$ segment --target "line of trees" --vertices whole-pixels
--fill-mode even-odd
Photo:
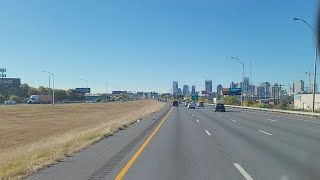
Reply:
[[[14,100],[18,103],[23,103],[27,102],[27,99],[32,95],[47,95],[52,94],[52,89],[51,89],[41,86],[37,88],[29,86],[28,84],[23,84],[19,87],[15,87],[5,88],[1,87],[0,90],[0,103],[4,103],[6,101],[10,99]],[[68,99],[72,101],[80,101],[84,100],[84,94],[82,94],[76,93],[75,89],[70,89],[66,90],[60,89],[55,89],[55,100],[57,101],[61,101],[65,99]]]

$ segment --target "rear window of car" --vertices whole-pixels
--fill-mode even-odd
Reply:
[[[224,104],[217,104],[217,107],[224,107]]]

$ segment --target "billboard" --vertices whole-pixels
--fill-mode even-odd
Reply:
[[[91,91],[91,89],[89,88],[77,88],[75,89],[76,93],[85,94],[86,93],[90,93]]]
[[[241,95],[241,88],[223,88],[222,90],[222,94],[225,95]]]
[[[20,78],[0,78],[0,87],[19,87],[21,83],[20,82]]]

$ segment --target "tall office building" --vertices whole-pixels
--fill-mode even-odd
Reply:
[[[264,98],[265,96],[264,97],[265,89],[263,86],[255,86],[254,91],[254,96],[258,97],[260,99]]]
[[[222,93],[223,86],[220,84],[217,86],[217,95],[221,95]]]
[[[300,93],[304,91],[304,81],[302,80],[298,80],[295,84],[295,93]]]
[[[245,95],[247,95],[249,91],[249,78],[247,77],[245,77],[244,80],[245,81],[240,83],[240,87]]]
[[[310,84],[309,87],[309,92],[313,92],[313,84]],[[316,94],[318,92],[317,88],[318,90],[318,85],[317,83],[315,89],[316,87],[315,92]]]
[[[236,83],[232,82],[231,81],[230,88],[238,88],[239,84],[240,83]]]
[[[264,96],[266,97],[270,97],[270,83],[268,82],[264,82],[262,83],[261,84],[261,85],[264,89]]]
[[[189,96],[190,92],[189,91],[189,86],[188,85],[184,85],[183,88],[183,96]]]
[[[195,85],[192,85],[192,90],[191,94],[194,95],[196,94],[196,89]]]
[[[208,93],[212,93],[212,80],[206,80],[205,83],[205,91]]]
[[[173,95],[177,95],[179,93],[178,82],[179,81],[173,81],[173,86],[172,91]]]

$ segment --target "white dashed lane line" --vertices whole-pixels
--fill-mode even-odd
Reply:
[[[230,120],[236,123],[237,121],[232,119]]]
[[[209,136],[211,136],[211,133],[207,130],[205,130],[206,134]]]
[[[197,120],[195,121],[199,123],[199,120]]]
[[[242,168],[240,164],[237,163],[233,163],[234,165],[245,178],[247,180],[253,180],[253,178]]]
[[[267,119],[268,121],[277,122],[277,120],[271,119]]]
[[[272,134],[264,131],[262,130],[257,130],[260,132],[267,135],[272,136]]]

